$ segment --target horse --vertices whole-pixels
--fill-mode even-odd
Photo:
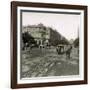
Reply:
[[[66,51],[66,58],[67,56],[70,60],[71,49],[72,51],[72,46],[70,46]]]

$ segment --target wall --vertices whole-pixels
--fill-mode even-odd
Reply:
[[[10,16],[11,18],[10,13],[10,1],[12,0],[0,0],[0,90],[10,90],[10,64],[11,66],[10,61]],[[31,90],[73,90],[71,89],[76,90],[90,90],[90,70],[88,70],[88,74],[89,78],[88,77],[89,83],[88,85],[76,85],[68,86],[54,87],[38,88],[32,88]],[[90,16],[90,0],[29,0],[31,1],[35,2],[34,1],[40,2],[38,1],[45,2],[56,3],[71,4],[75,4],[88,5],[88,16]],[[88,17],[88,24],[90,23],[90,17]],[[90,47],[88,49],[88,53],[90,53]],[[88,25],[88,29],[88,30],[90,29],[90,25]],[[88,46],[90,46],[90,41],[88,42]],[[23,1],[30,1],[28,0],[20,0]],[[90,64],[90,61],[88,61],[88,64]],[[88,68],[90,68],[90,65],[88,65]],[[90,34],[90,33],[90,31],[88,31],[88,33],[89,34]],[[20,89],[22,90],[26,90],[26,89]],[[89,39],[90,37],[90,35],[88,37]],[[90,55],[88,58],[90,59]],[[28,89],[27,90],[30,90]]]

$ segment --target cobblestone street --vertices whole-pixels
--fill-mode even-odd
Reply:
[[[71,54],[71,58],[69,59],[68,60],[65,53],[63,54],[58,55],[56,51],[56,48],[54,47],[50,47],[52,48],[46,48],[48,49],[43,48],[43,49],[36,48],[32,48],[32,50],[30,50],[30,52],[26,50],[27,51],[22,51],[22,55],[21,58],[22,56],[21,66],[22,64],[21,69],[21,78],[37,77],[41,77],[54,76],[58,76],[73,75],[78,75],[79,73],[79,55],[77,53],[77,48],[73,48]]]

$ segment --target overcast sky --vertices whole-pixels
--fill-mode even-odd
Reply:
[[[58,14],[46,13],[42,13],[28,12],[23,12],[22,17],[22,22],[23,26],[32,25],[36,25],[40,23],[44,24],[46,26],[52,27],[52,28],[57,30],[57,31],[68,39],[68,40],[77,38],[78,34],[78,31],[80,27],[80,15],[77,15],[73,14],[75,15],[69,14]]]

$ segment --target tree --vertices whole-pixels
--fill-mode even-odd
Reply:
[[[78,47],[79,45],[79,38],[77,38],[73,41],[75,42],[73,43],[75,47]]]
[[[27,42],[28,45],[35,44],[36,44],[36,42],[32,36],[27,32],[26,32],[22,34],[22,40],[25,45]]]

